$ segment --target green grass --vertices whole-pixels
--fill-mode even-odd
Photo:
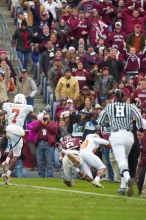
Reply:
[[[61,179],[39,179],[41,178],[25,179],[18,178],[14,179],[11,179],[11,184],[18,184],[18,185],[12,185],[6,186],[2,184],[0,186],[0,220],[68,220],[134,220],[146,220],[146,200],[142,199],[137,195],[137,191],[135,186],[135,193],[133,197],[129,198],[125,196],[117,197],[117,191],[119,184],[114,183],[110,183],[104,182],[103,184],[105,188],[103,189],[94,187],[88,182],[76,180],[74,187],[68,188],[64,185]],[[88,194],[82,194],[81,191],[86,192],[91,192]],[[36,188],[30,186],[39,186],[43,188]],[[49,188],[56,188],[61,190],[59,191],[54,189],[52,190]],[[20,185],[29,185],[27,186],[18,186]],[[73,192],[68,192],[71,190]]]

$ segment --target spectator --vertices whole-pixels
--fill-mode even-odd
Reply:
[[[42,5],[40,1],[39,0],[35,0],[31,1],[20,0],[20,4],[24,9],[25,11],[26,9],[27,15],[27,23],[29,27],[34,27],[32,26],[37,25],[37,22],[40,16],[40,15],[45,9]]]
[[[101,1],[103,2],[99,1],[99,12],[102,17],[104,22],[108,25],[109,31],[112,32],[112,28],[113,22],[116,16],[116,9],[113,5],[113,3],[109,0],[105,0]]]
[[[57,35],[55,32],[52,32],[50,36],[50,41],[51,41],[53,45],[55,50],[58,48],[59,48],[58,40]]]
[[[127,53],[125,49],[123,52],[124,58],[126,62],[125,63],[124,70],[126,74],[126,77],[129,78],[129,77],[139,75],[140,67],[140,57],[136,54],[136,50],[135,47],[130,47],[129,53]]]
[[[110,34],[108,38],[108,42],[110,46],[116,45],[117,46],[119,51],[122,52],[123,50],[124,44],[123,46],[123,41],[127,40],[126,39],[126,34],[123,30],[122,32],[122,23],[118,21],[115,23],[115,30],[111,33]]]
[[[78,9],[83,11],[89,13],[94,9],[98,9],[98,3],[96,1],[92,0],[81,0],[78,6]]]
[[[102,61],[100,57],[95,53],[94,48],[94,47],[90,45],[89,47],[88,45],[88,49],[84,56],[85,67],[88,71],[92,68],[94,64],[98,64]]]
[[[72,72],[70,70],[66,70],[63,77],[60,78],[58,82],[57,86],[55,90],[56,99],[59,100],[60,97],[69,98],[73,99],[74,101],[78,100],[79,96],[79,86],[78,82],[76,78],[72,76]]]
[[[69,29],[68,25],[67,25],[65,20],[62,18],[55,26],[55,30],[57,33],[57,38],[59,39],[58,42],[60,48],[63,48],[66,44],[67,39],[69,31]]]
[[[130,33],[127,37],[126,42],[126,46],[129,51],[130,47],[134,47],[136,49],[136,53],[137,53],[141,52],[144,48],[145,44],[145,39],[146,39],[144,34],[143,34],[141,29],[141,25],[137,24],[134,27],[134,32]]]
[[[68,67],[64,66],[62,60],[58,59],[55,59],[53,65],[48,72],[48,82],[52,89],[54,90],[56,87],[59,80],[64,74],[64,73],[67,68]]]
[[[4,72],[5,78],[5,82],[7,90],[8,91],[9,91],[9,87],[10,77],[10,70],[6,62],[5,61],[1,61],[0,66],[3,70]]]
[[[32,35],[30,31],[29,32],[27,24],[25,20],[23,20],[21,24],[21,28],[17,28],[15,32],[12,37],[12,46],[15,47],[16,47],[16,52],[17,50],[18,57],[21,63],[21,69],[26,69],[29,63],[30,59],[30,53],[31,49],[30,45],[32,37]]]
[[[21,76],[18,81],[17,84],[18,89],[19,93],[23,93],[21,94],[25,95],[27,102],[27,104],[32,105],[34,105],[34,98],[37,92],[37,87],[35,82],[32,78],[28,76],[28,73],[26,69],[22,69],[21,72]]]
[[[104,23],[100,18],[99,13],[98,11],[94,9],[92,12],[91,16],[89,17],[89,21],[88,25],[89,29],[89,36],[90,44],[93,46],[95,46],[101,36],[102,37],[105,39],[107,38],[108,32],[108,28],[107,24]]]
[[[2,68],[0,68],[0,106],[5,102],[9,101],[8,100],[7,89],[5,81],[5,76],[4,72]]]
[[[141,62],[140,67],[141,65],[140,69],[143,74],[146,75],[146,39],[145,42],[145,46],[142,52],[141,57]]]
[[[104,104],[106,99],[108,99],[112,97],[115,89],[117,85],[117,84],[112,75],[110,75],[109,70],[110,69],[107,66],[103,67],[103,68],[101,76],[99,76],[99,91],[100,95],[101,103]]]
[[[62,8],[62,2],[61,4],[60,0],[55,0],[57,1],[52,0],[48,0],[44,2],[43,5],[45,9],[46,12],[50,11],[52,14],[53,15],[53,19],[56,20],[57,18],[56,9],[58,9]]]
[[[48,26],[50,30],[53,20],[53,16],[51,12],[49,11],[50,12],[45,12],[45,11],[41,13],[40,16],[40,20],[38,21],[38,25],[36,25],[36,31],[39,31],[37,30],[41,31],[42,30],[44,26]],[[39,18],[38,16],[37,19]]]
[[[78,81],[80,90],[82,90],[84,86],[89,86],[90,84],[90,77],[89,72],[85,69],[84,68],[82,61],[81,63],[80,61],[77,65],[77,69],[74,73],[73,71],[73,76],[75,76]]]
[[[54,158],[55,146],[57,139],[57,134],[58,128],[57,124],[53,121],[51,121],[51,118],[50,113],[40,113],[39,117],[38,115],[39,120],[37,120],[37,124],[32,127],[32,129],[36,134],[36,138],[35,142],[36,146],[36,152],[38,168],[38,173],[39,177],[45,178],[46,176],[46,167],[47,169],[47,177],[53,177],[53,166]]]
[[[43,52],[40,58],[40,72],[45,76],[47,76],[48,71],[50,62],[52,61],[55,55],[55,50],[53,45],[51,41],[48,41],[46,45],[46,51]]]
[[[3,61],[5,61],[8,66],[8,67],[10,70],[10,77],[14,79],[12,80],[14,80],[16,84],[16,73],[11,62],[8,58],[6,51],[3,49],[1,50],[0,51],[0,63]]]
[[[138,105],[146,111],[146,80],[144,79],[138,82],[139,88],[135,90],[133,95],[132,98],[132,99],[138,103]]]
[[[66,102],[67,100],[66,99],[61,97],[58,103],[57,104],[55,114],[55,118],[54,116],[55,120],[55,121],[59,121],[61,112],[63,112],[68,109],[66,107]]]
[[[135,8],[137,9],[133,9],[133,6],[130,6],[130,8],[124,8],[122,11],[122,16],[124,20],[125,24],[125,30],[127,34],[128,34],[134,31],[134,27],[136,24],[140,24],[141,26],[142,31],[144,31],[144,25],[146,17],[143,12],[145,11],[141,8],[139,9]]]
[[[86,97],[85,100],[84,104],[84,108],[82,110],[82,114],[84,112],[89,113],[87,112],[92,112],[93,111],[93,107],[92,100],[91,101],[90,97]],[[85,88],[85,87],[84,86],[84,88]]]
[[[95,103],[95,94],[90,90],[88,86],[84,86],[81,92],[80,93],[79,100],[75,102],[75,107],[76,107],[80,110],[84,108],[85,103],[85,99],[88,98],[89,98],[93,106]]]
[[[117,59],[117,49],[115,48],[111,48],[110,51],[109,57],[107,57],[107,59],[99,65],[102,67],[107,66],[109,69],[109,73],[113,76],[115,81],[118,83],[120,81],[123,71],[123,66],[124,68],[123,62]]]

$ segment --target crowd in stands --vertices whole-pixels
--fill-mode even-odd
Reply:
[[[132,102],[138,105],[141,110],[144,118],[146,114],[146,1],[136,0],[54,0],[34,0],[30,1],[22,0],[9,0],[9,9],[16,29],[12,36],[12,47],[16,49],[20,64],[21,73],[20,76],[16,74],[4,48],[0,48],[0,105],[9,100],[9,94],[21,92],[27,97],[27,104],[35,105],[35,96],[38,90],[43,97],[43,102],[51,106],[45,115],[52,118],[46,126],[49,133],[56,136],[56,126],[59,126],[59,132],[61,137],[68,135],[75,137],[80,137],[83,141],[87,135],[98,131],[96,119],[103,108],[114,99],[114,91],[118,88],[124,91],[127,102]],[[56,152],[54,147],[50,147],[50,150],[46,154],[49,158],[45,158],[46,148],[45,144],[38,144],[38,140],[49,141],[43,139],[41,135],[37,138],[31,139],[29,134],[29,143],[33,158],[32,161],[34,167],[34,149],[37,144],[36,151],[40,177],[45,177],[45,172],[43,168],[46,161],[48,165],[47,177],[53,177],[53,167],[54,153],[57,167],[61,166]],[[120,176],[118,169],[115,165],[115,161],[109,149],[107,150],[103,145],[102,152],[107,168],[107,176],[110,181],[119,181]],[[136,169],[140,152],[140,144],[134,131],[136,140],[129,159],[131,176],[135,178],[136,174]],[[37,121],[31,121],[27,128],[33,131],[41,132],[41,117],[39,116]],[[104,138],[108,138],[111,129],[107,126],[100,130],[101,134]],[[143,156],[142,166],[146,168],[146,157]],[[33,79],[29,76],[30,66],[33,73]],[[143,152],[146,151],[145,143],[143,140],[142,145]],[[53,141],[49,145],[54,146],[56,139],[50,139]],[[34,123],[32,127],[30,123]]]

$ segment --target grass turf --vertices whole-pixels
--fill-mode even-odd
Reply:
[[[2,184],[0,186],[0,196],[1,200],[0,205],[0,220],[68,220],[108,220],[146,220],[146,213],[145,209],[146,205],[146,200],[140,199],[136,191],[132,199],[125,196],[117,197],[117,190],[120,184],[104,182],[103,184],[105,188],[97,188],[93,186],[88,182],[76,180],[74,187],[68,188],[64,185],[61,179],[45,179],[35,178],[31,179],[11,178],[11,184],[19,184],[6,186]],[[82,192],[89,192],[89,194],[82,194]],[[32,187],[30,186],[40,186],[38,187]],[[57,188],[55,189],[51,190],[51,188]],[[73,192],[68,192],[71,190]],[[26,185],[28,186],[21,186]]]

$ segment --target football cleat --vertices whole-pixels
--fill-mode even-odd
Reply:
[[[103,186],[98,182],[100,181],[94,180],[92,182],[93,185],[100,188],[104,188],[104,186]]]
[[[72,187],[72,182],[68,180],[64,179],[63,178],[63,182],[69,187]]]
[[[10,178],[6,173],[2,175],[3,182],[7,185],[9,184]]]
[[[4,173],[7,173],[8,169],[8,165],[5,160],[2,164],[2,168]]]
[[[133,191],[134,179],[130,178],[127,183],[127,194],[130,198],[133,194]]]
[[[121,195],[125,195],[126,193],[126,188],[119,188],[118,193]]]

